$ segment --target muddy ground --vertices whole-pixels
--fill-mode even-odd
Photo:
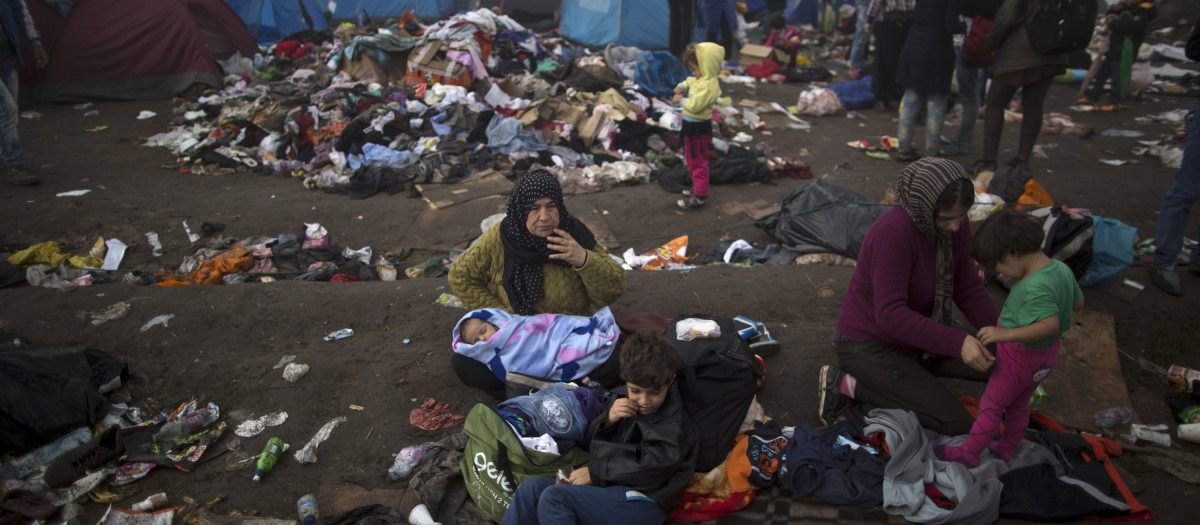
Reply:
[[[226,494],[216,512],[253,511],[272,517],[291,517],[298,496],[342,484],[366,488],[398,488],[383,476],[398,449],[446,434],[419,430],[408,423],[408,413],[430,396],[463,414],[486,397],[459,384],[448,365],[450,331],[462,311],[433,303],[449,287],[443,277],[391,282],[339,283],[291,282],[164,288],[111,284],[60,292],[21,285],[0,289],[0,324],[40,346],[88,345],[127,361],[132,376],[126,391],[134,403],[177,404],[195,396],[218,403],[232,420],[285,409],[288,422],[241,444],[253,454],[274,434],[299,448],[325,422],[339,415],[348,418],[318,450],[318,463],[302,466],[287,458],[260,485],[251,484],[249,469],[227,471],[225,447],[236,438],[228,433],[206,463],[190,473],[159,469],[135,484],[141,497],[163,489],[175,503],[185,495],[204,501]],[[176,266],[192,250],[180,223],[224,222],[226,236],[302,234],[304,222],[321,222],[339,246],[371,246],[377,254],[406,247],[426,257],[464,246],[479,233],[479,220],[497,211],[503,199],[482,199],[435,211],[419,199],[382,195],[359,201],[304,188],[297,179],[258,176],[247,172],[200,176],[162,167],[173,160],[167,151],[139,146],[140,139],[167,129],[170,102],[97,103],[98,116],[87,117],[70,106],[41,105],[42,119],[19,122],[29,165],[42,176],[42,184],[31,189],[0,185],[0,245],[9,246],[55,240],[82,254],[98,235],[130,243],[123,268],[145,270]],[[765,322],[785,348],[767,361],[767,381],[759,397],[768,414],[789,424],[816,423],[817,368],[835,360],[829,340],[852,268],[813,266],[706,267],[684,272],[629,272],[627,294],[612,306],[618,312],[741,314]],[[1043,134],[1040,139],[1050,158],[1033,160],[1036,178],[1057,202],[1119,219],[1153,238],[1160,203],[1176,172],[1152,159],[1130,155],[1136,139]],[[691,232],[690,253],[708,254],[720,239],[743,238],[760,245],[772,240],[743,214],[722,212],[722,203],[780,202],[801,180],[783,179],[774,184],[714,186],[709,207],[685,214],[673,208],[674,196],[656,184],[622,187],[601,193],[568,197],[567,207],[587,221],[607,227],[624,248],[646,251],[674,236]],[[1175,363],[1200,367],[1195,339],[1200,330],[1200,279],[1184,273],[1185,298],[1171,297],[1153,287],[1141,262],[1125,274],[1147,288],[1132,298],[1086,289],[1087,307],[1113,315],[1119,348],[1129,355],[1165,366]],[[902,164],[868,157],[843,145],[848,141],[896,134],[895,113],[869,109],[846,115],[812,118],[812,132],[778,129],[751,133],[783,154],[805,160],[817,176],[880,199]],[[1069,112],[1077,87],[1054,85],[1046,106],[1099,129],[1137,129],[1152,137],[1176,133],[1176,125],[1134,123],[1135,117],[1196,106],[1196,100],[1160,94],[1131,104],[1136,109],[1110,114]],[[1165,524],[1191,521],[1200,509],[1197,487],[1156,470],[1129,453],[1119,461],[1148,489],[1139,496]],[[1123,356],[1125,381],[1143,421],[1169,423],[1165,382]],[[734,97],[794,104],[799,85],[767,85],[754,90],[733,86]],[[99,309],[127,299],[134,306],[127,317],[96,327],[76,318],[76,311]],[[284,381],[272,365],[291,353],[312,370],[295,384]],[[142,233],[155,230],[165,246],[163,257],[153,257]],[[1018,125],[1007,124],[1000,160],[1011,158]],[[158,314],[175,314],[170,324],[139,333],[139,326]],[[355,337],[332,343],[320,339],[328,331],[353,327]],[[983,135],[980,123],[971,154],[959,159],[966,165],[978,157]],[[1137,161],[1119,168],[1101,163],[1102,157]],[[92,189],[83,197],[56,197],[57,192]],[[961,384],[962,393],[978,395],[983,385]],[[92,522],[104,508],[93,503],[85,509]],[[141,109],[159,113],[154,119],[135,120]],[[1005,292],[991,289],[998,304]]]

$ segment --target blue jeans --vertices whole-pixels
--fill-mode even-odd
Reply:
[[[0,147],[2,147],[6,164],[8,168],[24,167],[23,153],[17,129],[19,115],[18,98],[18,91],[19,83],[16,57],[0,60],[0,106]]]
[[[923,94],[911,89],[906,89],[902,101],[899,120],[898,132],[899,152],[908,152],[912,147],[914,127],[922,105],[926,107],[925,141],[921,154],[926,156],[938,154],[940,147],[940,137],[949,94]]]
[[[958,84],[960,98],[962,102],[962,115],[961,124],[955,141],[965,147],[969,147],[972,141],[974,128],[977,121],[982,96],[981,91],[986,79],[986,69],[975,66],[967,56],[962,46],[958,46],[956,50],[957,54],[956,69],[956,77]]]
[[[872,0],[855,0],[856,14],[856,25],[854,38],[852,42],[850,56],[850,67],[851,71],[857,70],[862,68],[865,61],[871,35],[865,31],[865,27],[868,21],[868,16],[867,11]]]
[[[1156,235],[1156,247],[1151,267],[1159,269],[1173,269],[1182,250],[1183,239],[1188,223],[1190,209],[1200,196],[1200,118],[1193,118],[1200,112],[1200,107],[1189,116],[1188,133],[1181,166],[1163,202],[1159,218]],[[1200,268],[1200,249],[1194,249],[1189,260],[1189,268]]]
[[[665,521],[667,514],[655,501],[644,496],[626,496],[631,489],[624,487],[599,487],[587,485],[556,485],[553,477],[533,477],[525,480],[517,489],[508,510],[502,520],[500,525],[558,525],[562,524],[595,525],[605,525],[617,523],[623,525],[660,525]]]

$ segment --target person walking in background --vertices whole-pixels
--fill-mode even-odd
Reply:
[[[1008,164],[1012,166],[1027,165],[1043,123],[1043,105],[1054,77],[1064,72],[1067,65],[1067,54],[1044,54],[1033,48],[1024,25],[1026,14],[1035,12],[1042,0],[1006,0],[997,12],[994,24],[987,37],[988,48],[996,50],[992,82],[986,101],[983,156],[969,167],[969,172],[994,171],[1005,117],[1004,112],[1014,95],[1020,90],[1023,116],[1017,154]]]
[[[873,31],[876,43],[876,53],[875,70],[872,79],[872,89],[878,107],[885,110],[890,109],[892,104],[901,100],[905,90],[897,83],[896,78],[901,52],[913,23],[916,0],[873,0],[868,10],[869,24],[865,30]]]
[[[1182,250],[1183,238],[1188,225],[1190,210],[1200,197],[1200,119],[1195,118],[1198,108],[1187,115],[1187,137],[1181,166],[1163,202],[1158,221],[1156,236],[1156,246],[1150,271],[1151,280],[1159,287],[1171,295],[1183,296],[1183,288],[1175,268]],[[1193,61],[1200,61],[1200,23],[1196,23],[1187,42],[1185,51],[1187,58]],[[1188,265],[1188,272],[1200,278],[1200,248],[1193,248]]]
[[[901,106],[897,137],[899,144],[895,160],[910,163],[921,156],[936,156],[939,152],[942,124],[945,118],[955,59],[953,35],[962,32],[964,26],[959,19],[958,0],[923,0],[916,5],[914,22],[900,55],[896,80],[905,89]],[[920,154],[913,147],[914,128],[922,107],[926,109],[925,138]]]
[[[24,0],[0,0],[0,29],[3,33],[0,43],[0,79],[4,85],[0,92],[0,146],[2,146],[10,184],[26,186],[39,184],[40,180],[38,176],[27,169],[17,129],[19,117],[18,94],[19,83],[18,72],[18,62],[23,60],[21,54],[21,36],[24,35],[30,42],[37,67],[44,68],[48,61],[48,56],[41,44],[41,38],[29,12]]]
[[[1121,0],[1109,7],[1105,19],[1105,24],[1109,31],[1109,47],[1085,97],[1077,102],[1085,104],[1093,104],[1098,101],[1106,81],[1111,79],[1112,83],[1109,94],[1109,104],[1099,106],[1101,111],[1109,112],[1118,110],[1122,97],[1128,93],[1133,64],[1145,35],[1148,23],[1156,17],[1156,9],[1153,0]]]
[[[940,152],[944,156],[957,156],[964,155],[969,151],[973,138],[974,129],[977,122],[983,91],[987,81],[989,64],[977,64],[966,50],[964,40],[956,43],[956,53],[955,74],[958,85],[958,93],[962,108],[959,129],[952,143],[943,145]],[[971,35],[974,19],[980,17],[985,18],[989,22],[994,19],[1001,0],[973,0],[959,3],[960,10],[967,21],[964,35]]]
[[[856,18],[855,34],[851,45],[850,60],[850,78],[857,79],[863,76],[862,71],[868,51],[870,40],[870,34],[867,30],[869,17],[868,12],[872,0],[855,0]]]
[[[692,42],[695,22],[696,6],[696,0],[668,0],[669,16],[669,50],[674,57],[681,57],[685,47]]]
[[[733,0],[700,0],[699,6],[707,33],[706,41],[718,43],[726,50],[733,49],[734,41],[734,32],[737,28],[737,13]],[[718,41],[718,30],[720,37]]]

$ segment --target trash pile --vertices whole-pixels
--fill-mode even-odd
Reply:
[[[197,174],[242,171],[299,178],[306,187],[363,199],[379,193],[419,195],[418,185],[460,182],[490,167],[512,179],[537,165],[554,171],[565,187],[597,192],[617,184],[647,183],[656,171],[682,163],[675,133],[682,119],[680,108],[668,102],[675,86],[690,73],[668,52],[644,52],[636,48],[611,46],[595,53],[553,35],[535,36],[506,16],[482,9],[462,13],[423,28],[412,19],[371,29],[345,25],[332,33],[310,33],[310,41],[285,40],[270,47],[262,57],[235,57],[222,63],[228,74],[224,90],[205,93],[179,104],[172,129],[146,139],[147,146],[168,148],[178,158],[177,171]],[[737,104],[724,96],[714,117],[714,148],[726,155],[748,150],[730,141],[736,129],[762,129],[766,113],[781,113],[780,123],[806,130],[808,125],[777,104]],[[725,79],[744,80],[724,71]]]

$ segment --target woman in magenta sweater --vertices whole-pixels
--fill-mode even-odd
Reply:
[[[826,424],[832,423],[851,400],[870,407],[911,409],[924,427],[950,436],[969,432],[974,420],[937,376],[986,381],[995,358],[973,334],[985,326],[994,326],[1000,313],[982,285],[970,255],[971,234],[966,212],[974,200],[973,186],[962,166],[951,160],[926,156],[903,169],[896,183],[896,206],[883,214],[867,233],[850,283],[845,295],[833,341],[839,365],[821,368],[819,417]],[[976,330],[969,332],[950,326],[952,304],[957,306]]]

